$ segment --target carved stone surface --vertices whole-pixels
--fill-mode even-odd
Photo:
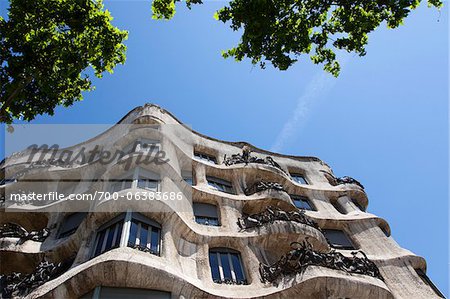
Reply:
[[[248,229],[262,226],[267,224],[271,224],[275,221],[289,221],[296,222],[311,226],[319,230],[318,224],[306,216],[304,210],[292,211],[287,212],[280,209],[280,208],[269,206],[263,211],[257,214],[248,215],[238,218],[238,226],[242,229]]]
[[[224,156],[224,160],[223,163],[227,166],[238,164],[246,164],[253,163],[269,165],[277,168],[283,172],[286,173],[281,167],[281,166],[272,159],[272,157],[268,156],[265,159],[256,157],[250,155],[251,151],[248,147],[244,147],[243,149],[243,153],[241,154],[234,154],[230,157]]]
[[[360,274],[374,277],[384,281],[377,266],[371,261],[367,257],[362,251],[352,252],[353,258],[349,258],[340,253],[333,250],[329,252],[325,253],[314,251],[310,243],[306,241],[302,243],[294,242],[291,245],[292,249],[286,254],[281,257],[279,261],[271,265],[266,265],[261,262],[259,270],[261,277],[261,281],[265,283],[269,282],[274,283],[282,277],[302,273],[309,266],[319,266],[337,270],[345,271],[347,273]],[[359,253],[363,257],[358,257]]]
[[[49,233],[49,229],[45,228],[39,231],[34,231],[28,232],[21,226],[17,224],[11,223],[7,223],[0,226],[0,238],[10,237],[11,238],[20,238],[19,243],[22,243],[28,240],[34,240],[32,241],[42,242],[48,237]]]
[[[70,268],[74,259],[72,258],[66,261],[55,264],[44,260],[38,265],[33,273],[29,274],[24,274],[15,272],[9,275],[0,275],[0,280],[1,298],[12,298],[23,297],[25,296],[38,287],[51,280],[59,276]]]
[[[250,195],[263,191],[271,189],[273,190],[280,191],[285,191],[284,187],[280,184],[275,182],[270,182],[260,181],[245,189],[244,191],[245,195]]]

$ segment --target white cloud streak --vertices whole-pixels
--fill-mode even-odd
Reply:
[[[333,89],[338,80],[330,74],[320,70],[308,84],[303,94],[298,98],[296,107],[292,115],[284,124],[282,129],[277,136],[273,145],[272,146],[271,151],[275,152],[279,152],[283,150],[287,143],[287,142],[298,138],[299,134],[306,124],[307,123],[313,107],[320,99],[325,97],[329,91]],[[350,55],[347,55],[340,60],[341,67],[344,67]]]

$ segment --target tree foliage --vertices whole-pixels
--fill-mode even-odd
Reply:
[[[325,70],[337,77],[340,71],[340,65],[336,58],[336,50],[344,50],[362,56],[366,54],[365,48],[368,42],[368,34],[385,22],[389,28],[395,28],[399,26],[412,10],[418,7],[420,0],[271,0],[231,0],[228,5],[219,10],[214,17],[225,23],[229,23],[231,28],[236,31],[242,30],[242,36],[240,42],[235,47],[223,52],[224,58],[233,57],[238,61],[248,58],[255,64],[260,64],[263,69],[267,60],[280,70],[286,70],[296,62],[301,55],[307,54],[315,64],[323,64]],[[155,18],[166,19],[174,17],[176,0],[154,0],[152,8]],[[428,0],[428,5],[440,8],[442,4],[442,0]],[[192,3],[201,3],[200,0],[186,1],[189,8]]]
[[[10,6],[7,18],[0,17],[0,122],[10,123],[15,119],[33,120],[36,115],[47,113],[52,115],[57,105],[69,106],[82,99],[82,91],[93,90],[93,86],[86,71],[91,66],[96,76],[100,78],[105,71],[112,72],[114,67],[118,64],[124,63],[126,46],[122,43],[126,38],[128,32],[119,30],[111,24],[112,18],[109,12],[103,8],[103,3],[99,0],[10,0]]]

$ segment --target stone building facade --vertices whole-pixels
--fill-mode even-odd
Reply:
[[[0,213],[0,251],[1,297],[56,298],[439,298],[443,297],[425,274],[427,265],[424,259],[399,246],[390,235],[390,229],[385,220],[367,212],[368,199],[363,186],[353,178],[335,178],[330,167],[318,158],[289,156],[258,149],[247,143],[221,141],[190,130],[166,110],[154,105],[135,108],[109,130],[69,149],[76,152],[82,148],[90,149],[99,144],[104,148],[122,150],[125,154],[117,162],[104,164],[95,163],[97,157],[88,161],[82,159],[68,164],[45,156],[41,161],[30,160],[30,150],[15,153],[3,162],[5,177],[2,183],[3,201]],[[9,202],[10,193],[27,189],[24,184],[31,181],[42,192],[58,191],[75,194],[90,194],[101,190],[120,195],[128,200],[107,200],[84,203],[53,202],[49,204],[17,204]],[[164,150],[165,163],[138,164],[137,155],[151,149]],[[150,200],[136,200],[144,192],[174,192],[166,197],[182,195],[182,199]]]

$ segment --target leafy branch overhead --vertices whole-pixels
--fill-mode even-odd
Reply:
[[[336,58],[335,50],[343,50],[363,56],[367,53],[365,49],[368,42],[368,34],[385,22],[389,28],[397,28],[413,9],[418,8],[419,0],[308,0],[231,0],[228,5],[219,10],[215,15],[216,19],[229,24],[234,31],[243,29],[243,34],[238,45],[222,53],[225,58],[234,57],[238,62],[246,58],[250,58],[253,64],[259,64],[264,69],[266,61],[271,62],[273,66],[281,70],[286,70],[295,63],[302,54],[308,54],[315,64],[323,64],[326,71],[338,77],[340,70],[340,65]],[[161,19],[171,19],[175,12],[175,2],[180,0],[154,0],[152,8],[154,18]],[[441,0],[428,0],[428,5],[440,8],[443,4]],[[201,3],[201,0],[186,0],[189,9],[192,4]]]
[[[68,107],[76,101],[82,100],[82,92],[94,89],[86,72],[90,66],[97,77],[102,77],[102,73],[106,71],[111,73],[116,65],[124,63],[126,46],[122,43],[127,37],[127,32],[119,30],[111,24],[112,18],[109,12],[104,9],[101,1],[83,0],[10,0],[10,6],[7,19],[0,17],[0,98],[1,102],[0,113],[0,122],[10,123],[15,119],[32,120],[37,115],[47,113],[52,115],[56,106],[61,105]]]
[[[87,73],[92,69],[95,76],[101,77],[105,70],[112,73],[115,65],[124,63],[126,47],[123,43],[128,33],[113,26],[111,14],[104,8],[101,0],[11,0],[7,17],[0,17],[0,123],[12,123],[16,118],[29,121],[41,114],[53,114],[56,107],[61,105],[67,107],[83,99],[82,92],[92,90],[94,87]],[[323,64],[324,69],[335,76],[339,75],[340,67],[335,54],[336,50],[343,50],[364,56],[369,34],[384,22],[391,28],[396,28],[420,4],[418,0],[232,0],[226,6],[215,13],[216,19],[230,25],[231,29],[243,32],[239,44],[224,52],[223,57],[233,57],[238,61],[248,58],[254,63],[264,67],[267,61],[280,70],[286,70],[303,55],[308,55],[315,64]],[[171,19],[175,13],[175,3],[181,0],[153,0],[152,7],[154,19]],[[442,7],[442,0],[428,0],[429,6]],[[194,4],[201,4],[203,0],[185,0],[189,9]]]

